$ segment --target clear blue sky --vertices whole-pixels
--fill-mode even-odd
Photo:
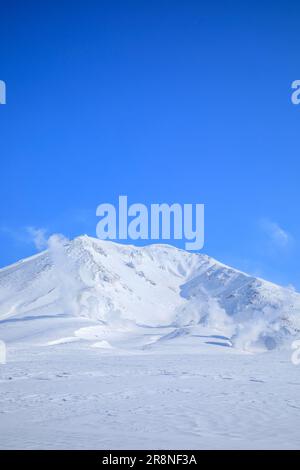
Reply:
[[[206,243],[203,251],[231,265],[283,284],[292,284],[299,289],[300,235],[299,213],[300,191],[300,106],[291,105],[291,82],[300,78],[300,4],[296,1],[135,1],[60,1],[19,1],[1,2],[0,59],[0,78],[7,82],[7,105],[0,106],[1,164],[0,184],[1,206],[0,235],[0,265],[4,266],[37,251],[25,228],[30,226],[47,230],[49,234],[59,232],[71,237],[84,233],[95,236],[96,221],[95,207],[102,202],[115,203],[119,194],[127,194],[130,202],[152,203],[157,202],[206,203]]]

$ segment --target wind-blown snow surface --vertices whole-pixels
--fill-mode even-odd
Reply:
[[[299,448],[300,402],[299,398],[300,370],[290,360],[292,340],[298,337],[300,326],[300,295],[293,291],[247,275],[219,263],[206,255],[189,253],[166,245],[154,245],[140,248],[101,241],[84,236],[70,242],[54,235],[50,240],[47,251],[0,270],[0,338],[7,343],[7,365],[0,365],[0,448],[289,448]]]

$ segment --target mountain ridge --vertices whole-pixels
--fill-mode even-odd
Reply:
[[[201,253],[190,253],[170,245],[154,244],[142,247],[101,240],[83,235],[70,241],[60,236],[50,237],[47,250],[0,269],[0,320],[39,315],[67,315],[91,319],[104,324],[126,321],[149,327],[167,326],[184,327],[201,323],[217,329],[234,338],[254,335],[255,341],[260,337],[276,337],[276,341],[300,330],[300,294],[292,290],[244,273]]]

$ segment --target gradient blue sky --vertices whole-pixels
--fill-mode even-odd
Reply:
[[[300,165],[299,144],[300,106],[291,105],[291,81],[300,78],[300,3],[295,1],[124,1],[17,1],[1,2],[0,59],[0,78],[7,82],[7,105],[0,106],[1,164],[0,185],[1,207],[0,234],[0,265],[4,266],[37,251],[26,227],[43,228],[48,234],[59,232],[71,237],[84,233],[95,236],[97,205],[103,202],[116,203],[119,194],[127,194],[130,202],[153,203],[157,202],[206,203],[206,243],[203,251],[231,265],[286,285],[291,284],[299,288],[300,235],[299,212],[300,186],[299,181]]]

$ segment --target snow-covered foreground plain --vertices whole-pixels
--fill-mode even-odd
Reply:
[[[154,351],[142,351],[130,352],[100,348],[91,348],[88,342],[76,342],[57,345],[13,348],[8,350],[8,364],[0,368],[0,448],[5,449],[123,449],[134,448],[179,449],[300,448],[300,370],[290,362],[290,352],[255,354],[239,353],[226,346],[224,339],[214,337],[212,332],[197,331],[199,335],[192,338],[178,337],[163,351],[163,346]],[[144,335],[156,335],[156,331],[143,331]]]
[[[107,243],[85,237],[70,242],[56,238],[49,241],[49,250],[0,271],[0,337],[7,345],[7,364],[0,364],[0,449],[125,449],[132,448],[181,449],[300,448],[300,366],[293,365],[291,358],[291,342],[299,338],[300,296],[295,292],[252,277],[223,265],[204,255],[191,254],[165,245],[140,248]]]

